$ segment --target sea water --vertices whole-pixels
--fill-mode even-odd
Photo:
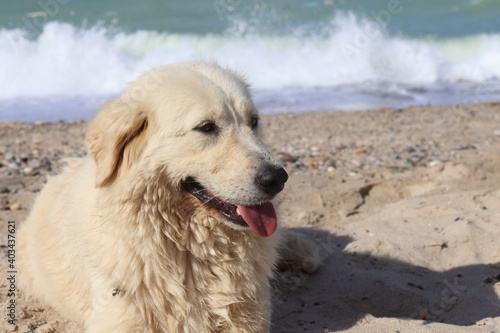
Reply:
[[[120,94],[129,82],[152,67],[168,63],[191,60],[217,60],[221,65],[234,67],[243,72],[251,83],[256,104],[265,113],[331,111],[343,111],[414,105],[445,104],[461,106],[500,99],[500,0],[330,0],[318,1],[280,0],[195,0],[185,1],[149,0],[143,1],[121,0],[40,0],[36,1],[0,1],[0,121],[48,121],[89,119],[104,101]]]

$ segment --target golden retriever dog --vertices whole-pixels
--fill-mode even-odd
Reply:
[[[89,155],[80,159],[72,160],[61,175],[50,178],[20,231],[19,258],[20,286],[27,294],[56,309],[69,319],[83,323],[88,333],[173,332],[269,332],[271,311],[269,279],[273,273],[280,238],[277,215],[271,201],[283,188],[289,176],[273,157],[261,139],[259,117],[250,95],[248,86],[239,74],[214,63],[192,62],[159,67],[143,75],[129,86],[123,95],[106,103],[89,125],[86,139]]]

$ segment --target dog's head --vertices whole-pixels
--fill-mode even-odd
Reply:
[[[165,173],[176,189],[191,194],[197,203],[207,209],[220,221],[233,228],[245,230],[249,227],[262,236],[272,235],[277,227],[276,214],[270,200],[283,189],[288,175],[272,156],[261,139],[259,115],[252,101],[247,84],[237,73],[210,63],[181,63],[157,68],[145,74],[132,84],[122,96],[105,104],[99,114],[90,123],[87,138],[88,148],[96,163],[96,187],[112,186],[120,177],[132,182],[134,174]]]

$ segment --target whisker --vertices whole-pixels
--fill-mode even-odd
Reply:
[[[194,191],[191,193],[198,194],[203,193],[206,191],[203,189],[198,189]]]
[[[205,206],[207,204],[214,199],[216,198],[214,197],[212,197],[207,200],[203,202],[202,202]]]

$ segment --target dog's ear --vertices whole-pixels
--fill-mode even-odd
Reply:
[[[148,119],[145,112],[139,111],[138,105],[127,103],[118,98],[103,105],[100,111],[97,115],[89,124],[86,140],[88,149],[96,163],[97,167],[96,172],[96,187],[101,187],[106,185],[115,178],[120,167],[129,167],[133,161],[139,154],[141,145],[144,141],[144,136],[148,126]]]

